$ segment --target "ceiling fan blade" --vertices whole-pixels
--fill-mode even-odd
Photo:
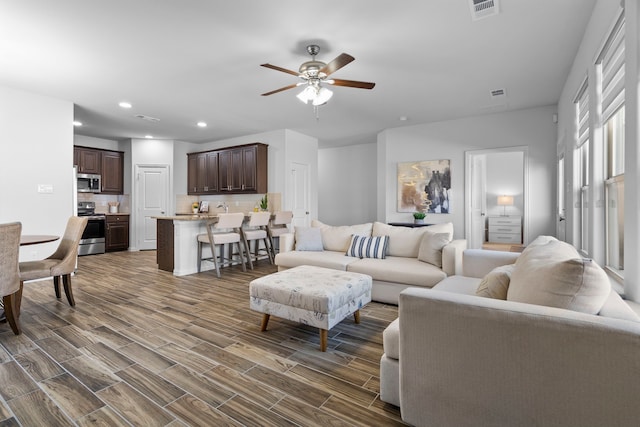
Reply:
[[[265,93],[261,94],[261,96],[266,96],[270,95],[287,90],[297,87],[299,84],[295,83],[297,84],[292,84],[275,90]]]
[[[345,53],[343,53],[337,57],[326,65],[320,70],[320,73],[324,73],[328,76],[351,62],[355,60],[355,58]]]
[[[342,86],[358,88],[367,89],[372,89],[375,87],[375,83],[358,81],[338,79],[331,79],[326,82],[338,86]]]
[[[261,64],[261,66],[272,69],[274,70],[283,72],[297,76],[299,76],[299,73],[291,70],[286,69],[281,67],[266,63],[267,64]]]

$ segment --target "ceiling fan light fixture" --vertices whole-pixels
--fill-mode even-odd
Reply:
[[[327,88],[321,87],[318,91],[316,96],[313,100],[313,105],[316,106],[322,105],[329,101],[329,99],[333,96],[333,92]]]
[[[310,101],[314,100],[316,98],[317,94],[316,95],[316,90],[313,86],[309,85],[307,85],[297,96],[298,99],[302,102],[306,104]]]

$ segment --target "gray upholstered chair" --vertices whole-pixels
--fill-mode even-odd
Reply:
[[[60,276],[62,278],[64,290],[68,301],[71,306],[75,306],[75,302],[72,291],[71,276],[75,269],[79,243],[87,223],[87,218],[74,216],[69,218],[64,235],[58,247],[54,253],[44,260],[30,261],[19,263],[21,282],[49,277],[53,277],[54,287],[56,298],[61,298],[59,283]]]
[[[241,245],[241,229],[244,219],[244,213],[220,213],[217,220],[209,220],[206,225],[207,229],[207,234],[201,234],[197,235],[198,247],[197,271],[201,272],[202,250],[204,245],[209,244],[211,248],[212,257],[203,259],[213,261],[216,271],[218,277],[220,277],[220,266],[230,265],[234,262],[233,257],[233,244],[237,244],[238,256],[244,272],[246,270],[243,252],[244,245]],[[224,257],[224,245],[229,244],[229,257]],[[216,246],[220,246],[220,261],[218,262],[216,254]]]
[[[292,223],[293,211],[280,211],[275,213],[275,217],[269,224],[267,227],[267,234],[268,232],[273,257],[275,257],[277,251],[279,253],[279,236],[290,231],[288,225]]]
[[[21,284],[18,267],[19,261],[19,250],[21,230],[22,227],[20,222],[0,224],[0,295],[3,301],[5,314],[7,320],[14,334],[19,335],[21,331],[18,318],[19,310],[19,300],[21,297]]]
[[[255,257],[255,261],[257,261],[260,254],[260,241],[263,241],[265,248],[265,252],[271,264],[273,264],[272,248],[270,246],[270,242],[267,229],[271,216],[271,212],[252,212],[248,223],[241,229],[249,263],[251,269],[253,269],[253,257]],[[254,254],[252,257],[251,246],[251,241],[255,242],[255,247]]]

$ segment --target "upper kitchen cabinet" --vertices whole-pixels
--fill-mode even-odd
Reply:
[[[219,152],[219,182],[220,192],[237,193],[267,193],[267,160],[268,146],[264,144],[252,144],[248,145],[230,148]]]
[[[101,151],[99,150],[83,147],[74,146],[74,163],[77,167],[77,173],[97,174],[101,174]]]
[[[102,181],[101,179],[102,187],[102,193],[107,194],[123,194],[123,181],[124,159],[124,153],[117,151],[104,151],[101,153],[102,161],[101,163],[102,167]]]
[[[209,151],[211,152],[192,153],[188,154],[188,194],[218,194],[218,151]]]
[[[199,153],[192,153],[188,155],[188,194],[217,194],[266,193],[268,187],[267,183],[268,145],[256,143],[252,144]]]

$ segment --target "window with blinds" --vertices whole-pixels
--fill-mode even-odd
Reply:
[[[579,209],[576,216],[579,233],[579,239],[578,246],[584,254],[588,254],[589,231],[588,226],[588,198],[590,177],[589,160],[589,143],[590,135],[589,110],[588,79],[581,86],[574,100],[575,105],[576,135],[576,164],[579,171],[578,191]]]
[[[624,14],[621,14],[604,46],[602,51],[598,58],[596,65],[600,66],[602,81],[602,117],[604,123],[624,104],[625,91],[624,89],[625,81],[625,48],[624,33],[625,23]]]

